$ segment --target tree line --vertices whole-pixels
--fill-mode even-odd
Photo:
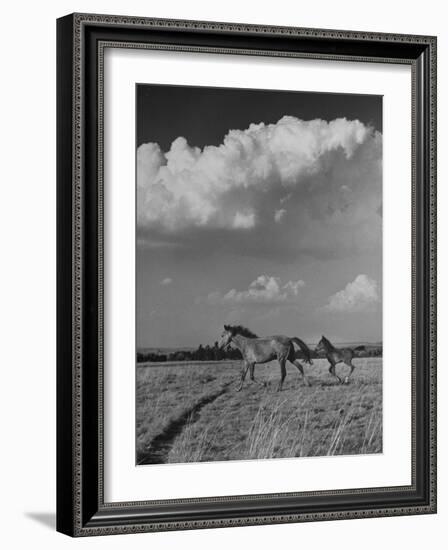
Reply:
[[[223,349],[218,346],[218,342],[215,342],[213,346],[208,345],[204,346],[202,344],[193,350],[179,350],[167,353],[154,351],[148,352],[137,352],[137,362],[149,362],[194,361],[210,361],[233,360],[242,359],[239,350],[228,347],[229,348]]]
[[[157,351],[143,352],[137,352],[137,362],[155,362],[208,361],[237,360],[242,358],[240,351],[234,348],[230,347],[223,349],[218,346],[218,342],[215,342],[213,346],[208,345],[204,346],[202,344],[193,350],[178,350],[171,352],[161,352]],[[362,350],[357,353],[358,357],[382,357],[382,346],[365,346]],[[320,356],[313,350],[311,350],[311,358],[317,358]],[[303,356],[300,351],[296,351],[296,357],[300,360]]]

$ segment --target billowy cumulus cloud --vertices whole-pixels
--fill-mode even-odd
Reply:
[[[217,292],[210,293],[207,297],[207,302],[213,305],[254,304],[263,304],[284,303],[296,300],[299,297],[301,289],[305,286],[304,280],[290,281],[283,284],[280,278],[266,275],[261,275],[251,282],[247,290],[240,290],[232,289],[225,293]]]
[[[337,292],[329,298],[328,303],[321,310],[331,312],[342,312],[346,313],[371,311],[375,310],[379,301],[378,288],[377,282],[364,274],[359,274],[353,281],[348,283],[344,289]]]
[[[281,223],[281,222],[287,211],[285,211],[287,210],[282,208],[275,211],[274,215],[274,219],[276,223]]]
[[[272,208],[270,217],[281,221],[280,206],[310,181],[310,177],[325,174],[335,169],[342,179],[337,186],[338,191],[348,184],[342,180],[352,164],[356,168],[359,163],[353,156],[360,147],[365,146],[370,156],[380,159],[381,135],[357,120],[336,119],[329,122],[318,119],[304,121],[291,116],[285,116],[275,124],[251,124],[246,130],[230,130],[220,146],[191,147],[182,136],[174,140],[168,152],[163,152],[157,143],[141,144],[137,151],[138,227],[145,229],[155,228],[171,234],[189,228],[223,228],[231,230],[248,231],[263,221],[265,198],[271,200]],[[273,197],[278,205],[272,204]],[[378,173],[371,176],[377,179]]]
[[[137,151],[137,225],[139,246],[197,256],[215,252],[287,259],[308,255],[317,259],[340,258],[361,253],[376,253],[380,250],[382,237],[381,203],[382,193],[382,134],[357,120],[336,119],[329,122],[319,119],[305,121],[286,115],[275,124],[251,124],[246,130],[230,130],[220,146],[192,147],[182,136],[174,140],[168,152],[163,152],[157,143],[142,144]]]

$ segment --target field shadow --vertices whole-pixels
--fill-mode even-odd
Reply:
[[[27,518],[31,519],[52,530],[56,530],[56,514],[53,512],[26,512],[25,515]]]

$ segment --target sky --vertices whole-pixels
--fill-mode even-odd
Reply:
[[[137,347],[188,347],[215,343],[226,324],[244,324],[260,336],[278,334],[298,337],[315,344],[323,333],[333,342],[382,341],[382,96],[174,86],[139,84],[137,88],[137,158],[136,299]]]

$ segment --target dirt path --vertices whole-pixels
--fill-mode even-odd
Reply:
[[[175,440],[180,436],[187,423],[195,422],[199,417],[202,408],[214,401],[226,392],[228,388],[233,382],[228,382],[222,386],[220,390],[205,396],[201,399],[192,407],[186,411],[179,417],[172,420],[165,429],[151,441],[149,450],[146,454],[138,463],[139,465],[150,464],[160,464],[167,463],[167,458]]]

